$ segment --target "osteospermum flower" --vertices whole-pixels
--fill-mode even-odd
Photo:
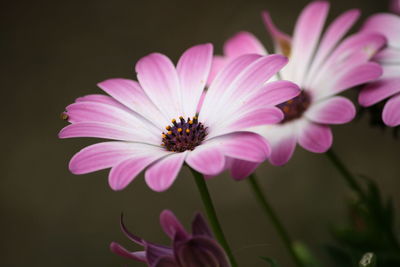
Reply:
[[[400,14],[400,0],[391,0],[390,3],[390,11],[396,14]]]
[[[355,115],[355,108],[351,101],[341,96],[336,96],[345,90],[378,78],[382,72],[381,67],[377,64],[369,61],[372,55],[385,44],[385,39],[382,35],[373,33],[359,33],[342,40],[343,36],[347,33],[359,16],[359,10],[351,10],[346,12],[333,21],[327,28],[323,35],[322,32],[330,5],[324,1],[316,1],[307,5],[301,13],[295,26],[293,38],[277,29],[267,12],[263,12],[263,19],[266,27],[273,39],[276,52],[289,56],[289,62],[285,68],[281,70],[275,79],[289,80],[297,84],[302,90],[299,96],[277,106],[284,112],[285,117],[280,124],[267,127],[259,127],[258,131],[271,143],[272,154],[269,159],[272,164],[279,165],[285,164],[291,157],[295,149],[297,143],[305,149],[312,152],[321,153],[325,152],[331,147],[333,138],[329,124],[342,124],[351,121]],[[245,32],[240,32],[224,44],[224,57],[215,57],[213,66],[214,72],[238,56],[249,53],[267,54],[266,48],[251,33]]]
[[[113,252],[126,258],[146,263],[152,267],[185,267],[189,266],[196,267],[229,267],[230,265],[224,250],[215,240],[210,230],[201,214],[197,213],[194,218],[192,224],[192,233],[188,233],[170,210],[164,210],[160,215],[160,223],[164,231],[172,241],[172,246],[166,246],[149,242],[129,232],[125,226],[121,217],[121,228],[124,233],[130,240],[144,248],[143,251],[130,252],[119,244],[115,242],[111,243],[110,247]]]
[[[382,114],[382,118],[385,124],[392,127],[400,125],[400,16],[387,13],[382,13],[370,17],[365,23],[362,30],[365,32],[375,32],[382,33],[388,39],[388,45],[373,58],[383,66],[383,74],[380,79],[369,84],[360,92],[359,101],[361,105],[367,107],[375,104],[385,99],[391,98],[385,103]]]
[[[205,175],[213,176],[218,174],[224,169],[226,158],[254,162],[263,162],[270,153],[269,146],[262,137],[255,133],[244,130],[250,127],[265,124],[278,123],[283,117],[281,110],[273,106],[288,100],[298,94],[298,87],[290,82],[265,83],[287,63],[287,59],[280,55],[265,56],[255,55],[246,55],[238,58],[229,64],[219,73],[210,86],[198,113],[196,112],[209,74],[212,60],[212,45],[206,44],[192,47],[181,56],[176,67],[166,56],[158,53],[151,54],[139,60],[136,66],[137,78],[139,82],[125,79],[109,79],[97,85],[109,95],[90,95],[79,98],[72,104],[67,107],[63,115],[71,124],[60,131],[59,138],[84,137],[93,137],[117,140],[95,144],[84,148],[70,159],[69,169],[75,174],[83,174],[111,167],[108,184],[115,190],[120,190],[126,187],[141,171],[145,170],[145,180],[149,187],[156,191],[166,190],[174,181],[184,162],[197,171]],[[276,91],[284,87],[285,91]]]

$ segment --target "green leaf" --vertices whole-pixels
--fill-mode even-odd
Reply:
[[[261,259],[269,263],[271,267],[279,267],[279,266],[275,260],[271,258],[262,256],[260,256]]]
[[[375,267],[376,265],[376,257],[374,253],[370,252],[368,252],[363,255],[359,263],[359,267]]]

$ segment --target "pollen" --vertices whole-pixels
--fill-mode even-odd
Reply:
[[[197,117],[194,117],[185,119],[180,115],[179,120],[173,119],[171,120],[172,124],[165,127],[168,131],[167,133],[162,132],[162,146],[167,150],[173,152],[183,152],[187,150],[193,150],[204,141],[207,134],[207,128],[203,124],[199,122]]]

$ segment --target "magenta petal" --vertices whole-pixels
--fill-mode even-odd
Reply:
[[[186,161],[188,165],[197,171],[205,175],[210,175],[212,176],[217,175],[224,170],[225,162],[225,158],[223,154],[217,146],[207,145],[200,145],[193,150],[189,152]]]
[[[137,146],[130,144],[122,142],[102,142],[104,143],[99,143],[86,147],[74,155],[70,161],[69,166],[70,171],[75,174],[83,174],[111,167],[128,158],[133,155],[138,150]]]
[[[94,102],[99,103],[106,104],[128,111],[128,109],[119,102],[115,100],[115,99],[111,97],[106,95],[96,94],[89,94],[91,95],[86,95],[78,98],[74,101],[77,102]]]
[[[183,115],[180,83],[176,68],[167,56],[157,53],[153,53],[142,58],[137,62],[136,67],[137,77],[142,87],[146,94],[159,109],[169,118],[176,118]]]
[[[329,9],[329,3],[325,1],[314,1],[306,6],[301,13],[297,21],[293,36],[291,60],[288,66],[290,72],[292,72],[294,77],[290,80],[296,83],[301,83],[308,68],[309,63],[311,60],[320,37]]]
[[[234,133],[216,137],[212,141],[215,145],[219,145],[225,155],[232,158],[259,163],[264,161],[268,157],[270,153],[270,149],[269,145],[262,136],[252,132],[238,132]]]
[[[399,94],[388,100],[388,101],[385,105],[383,110],[382,117],[385,124],[392,127],[399,126],[400,124],[400,94]]]
[[[260,164],[260,163],[255,162],[251,162],[238,159],[233,159],[233,161],[231,164],[230,170],[232,178],[236,180],[241,180],[248,177],[249,175],[253,173]]]
[[[400,78],[394,78],[392,79],[381,79],[375,82],[369,84],[363,88],[359,95],[358,101],[362,106],[367,107],[377,103],[399,92],[400,92]]]
[[[318,102],[311,105],[311,107],[306,111],[305,116],[311,120],[318,123],[325,124],[341,124],[346,123],[352,120],[355,116],[356,111],[354,106],[352,102],[346,98],[339,96],[335,97],[332,97]]]
[[[274,165],[279,166],[286,164],[289,161],[293,154],[295,150],[297,142],[297,138],[294,132],[279,138],[273,142],[270,142],[271,146],[271,154],[269,158],[270,163]]]
[[[154,262],[150,267],[176,267],[178,266],[176,262],[172,256],[163,256]]]
[[[170,118],[166,118],[162,115],[160,111],[153,103],[145,93],[144,91],[136,81],[125,79],[109,79],[99,83],[98,84],[99,87],[114,98],[125,107],[130,109],[141,115],[145,118],[149,120],[153,123],[162,128],[169,123]]]
[[[119,163],[111,169],[109,176],[109,184],[112,189],[118,191],[123,189],[127,186],[149,165],[153,162],[168,154],[169,153],[160,149],[152,149],[156,147],[148,146],[145,149],[152,151],[152,154],[148,153],[135,155]]]
[[[130,252],[123,247],[119,244],[115,242],[112,242],[110,245],[110,250],[114,253],[118,255],[126,258],[131,259],[142,262],[147,262],[146,259],[146,255],[144,251],[134,252]]]
[[[222,56],[214,56],[213,59],[210,72],[207,83],[207,85],[210,85],[220,71],[229,63],[230,59],[227,58]]]
[[[160,215],[160,224],[165,232],[172,240],[179,231],[180,236],[181,235],[187,236],[188,235],[182,225],[173,213],[169,210],[163,210],[161,214]]]
[[[389,46],[393,46],[398,47],[400,40],[399,32],[400,26],[400,17],[396,15],[387,13],[381,13],[372,16],[366,20],[363,26],[363,31],[372,32],[378,32],[384,34],[388,40]]]
[[[301,89],[297,85],[288,81],[280,80],[278,81],[268,82],[260,91],[260,92],[256,94],[249,100],[247,102],[244,106],[274,106],[280,104],[289,100],[299,95]]]
[[[255,54],[266,55],[267,53],[260,41],[252,34],[248,32],[239,32],[231,38],[225,42],[223,50],[225,55],[229,58],[235,58],[242,55],[249,54]]]
[[[168,156],[158,161],[148,168],[145,173],[145,179],[148,186],[153,190],[159,192],[167,190],[172,184],[176,178],[179,172],[186,157],[187,152],[183,152],[179,153],[175,153]]]
[[[333,139],[331,129],[327,126],[314,123],[306,121],[304,121],[299,133],[298,140],[299,144],[305,149],[317,153],[323,153],[327,151],[331,147]]]
[[[192,223],[192,230],[193,236],[205,236],[211,238],[213,238],[213,236],[211,231],[207,224],[206,220],[205,219],[201,214],[202,213],[196,213]]]
[[[350,70],[344,75],[342,76],[336,84],[333,90],[336,94],[346,89],[359,85],[372,81],[380,77],[383,73],[382,68],[379,64],[372,62],[367,62],[367,63],[357,66]]]
[[[166,257],[172,257],[173,253],[172,249],[168,248],[154,244],[146,242],[145,243],[146,259],[150,266],[152,266],[157,262],[159,258]]]
[[[196,109],[205,86],[209,75],[212,61],[213,47],[211,44],[204,44],[192,47],[183,53],[177,65],[177,70],[182,90],[181,91],[183,102],[182,102],[184,110],[182,115],[186,117],[193,117],[196,113]]]
[[[267,30],[269,32],[273,39],[276,53],[281,54],[288,56],[289,56],[291,47],[291,37],[285,33],[284,33],[277,28],[273,22],[271,17],[269,13],[267,11],[263,11],[262,13],[262,17]]]

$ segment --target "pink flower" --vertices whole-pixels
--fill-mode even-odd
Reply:
[[[375,33],[377,32],[385,35],[388,41],[388,46],[373,58],[383,66],[383,74],[380,79],[369,84],[360,92],[359,99],[359,103],[363,106],[367,107],[375,104],[385,99],[389,98],[385,105],[382,113],[382,117],[385,124],[392,127],[400,125],[400,17],[396,15],[387,13],[387,14],[382,13],[373,16],[368,19],[363,26],[363,32],[370,33]]]
[[[164,210],[160,215],[160,223],[164,231],[172,241],[172,245],[170,247],[149,242],[129,232],[123,223],[121,217],[121,228],[124,233],[130,240],[144,248],[144,251],[130,252],[116,242],[112,242],[110,246],[111,251],[126,258],[137,261],[144,262],[153,267],[165,267],[170,266],[183,267],[187,266],[200,267],[204,266],[215,267],[230,267],[229,261],[223,249],[214,239],[209,228],[200,213],[195,214],[192,224],[192,234],[188,233],[170,210]]]
[[[359,16],[359,10],[350,10],[340,16],[322,33],[330,5],[324,1],[315,1],[306,6],[298,18],[292,37],[282,32],[276,28],[267,12],[263,12],[263,19],[267,29],[273,38],[276,52],[289,56],[289,63],[279,73],[275,78],[294,82],[299,85],[302,90],[300,95],[278,106],[285,114],[284,120],[279,124],[266,127],[258,127],[257,131],[265,137],[270,143],[272,151],[269,161],[275,165],[282,165],[288,162],[294,151],[297,143],[305,149],[312,152],[319,153],[325,152],[331,147],[333,138],[329,124],[343,124],[352,120],[355,115],[355,108],[351,101],[337,94],[356,86],[378,78],[382,72],[381,67],[376,63],[370,61],[371,56],[385,44],[385,38],[379,34],[371,33],[359,33],[342,40],[343,36],[349,31]],[[217,72],[219,68],[241,55],[251,53],[266,55],[267,51],[256,37],[247,32],[240,32],[224,44],[224,57],[216,57],[213,66],[213,72]]]
[[[151,54],[139,60],[136,66],[137,78],[139,82],[125,79],[109,79],[97,85],[109,95],[90,95],[79,98],[75,102],[67,107],[64,116],[71,124],[62,129],[59,138],[92,137],[116,140],[94,144],[83,149],[71,158],[69,167],[73,174],[83,174],[111,167],[109,175],[109,184],[113,190],[122,190],[141,172],[145,170],[145,180],[149,187],[156,191],[163,191],[169,188],[177,176],[184,162],[197,171],[208,176],[214,176],[223,171],[227,159],[231,158],[259,163],[265,160],[271,152],[266,141],[256,133],[243,130],[259,125],[278,123],[283,117],[283,113],[273,105],[289,100],[298,94],[298,87],[290,82],[265,83],[287,63],[287,59],[279,55],[264,56],[256,55],[245,55],[234,60],[221,71],[209,87],[198,114],[196,112],[201,97],[210,71],[213,49],[211,43],[192,47],[181,56],[176,67],[166,56],[156,53]],[[277,86],[285,88],[282,92],[274,92]],[[261,94],[267,97],[260,98]]]
[[[391,0],[390,3],[390,11],[396,14],[400,14],[400,0]]]

